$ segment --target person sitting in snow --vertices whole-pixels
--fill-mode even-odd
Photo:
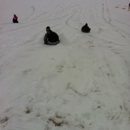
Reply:
[[[46,28],[46,32],[47,32],[44,37],[44,44],[51,45],[56,45],[60,42],[59,37],[57,34],[58,33],[53,32],[48,25]]]
[[[18,23],[18,17],[15,13],[12,21],[14,22],[12,23]]]
[[[130,9],[130,4],[129,2],[128,9]]]
[[[89,33],[91,29],[89,28],[87,22],[81,29],[81,31],[85,33]]]

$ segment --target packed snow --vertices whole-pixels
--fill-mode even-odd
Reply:
[[[130,130],[130,10],[128,10],[128,6],[130,0],[0,0],[0,130]],[[43,38],[46,32],[46,26],[50,26],[52,30],[58,34],[61,42],[55,46],[44,45]],[[81,28],[86,22],[91,29],[91,32],[87,34],[81,32]],[[19,23],[14,25],[12,22],[13,14],[17,14]]]

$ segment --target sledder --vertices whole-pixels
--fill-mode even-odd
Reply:
[[[59,39],[59,35],[58,37],[57,33],[53,32],[50,28],[49,26],[47,27],[46,28],[46,32],[47,32],[44,37],[44,44],[49,45],[55,45],[59,44],[60,40]]]
[[[129,2],[128,9],[129,11],[130,9],[130,4]]]
[[[91,29],[89,28],[87,22],[81,29],[81,31],[85,33],[89,33]]]
[[[20,23],[18,21],[18,17],[15,13],[12,21],[14,23]]]

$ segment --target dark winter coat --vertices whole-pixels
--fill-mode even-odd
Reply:
[[[12,22],[14,23],[18,23],[17,19],[15,19],[13,18]]]
[[[89,28],[87,24],[85,24],[81,29],[82,32],[89,33],[91,29]]]
[[[59,36],[57,35],[58,34],[50,30],[48,34],[47,32],[44,37],[44,44],[53,45],[55,45],[59,43]]]

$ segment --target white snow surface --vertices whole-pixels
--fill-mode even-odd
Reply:
[[[130,130],[130,12],[128,9],[129,0],[0,0],[0,130]],[[45,30],[46,26],[50,26],[52,30],[58,34],[61,42],[55,46],[48,46],[43,44],[43,38],[46,32]],[[81,28],[87,22],[92,31],[89,34],[81,33]],[[13,24],[12,22],[13,14],[18,15],[19,24]]]

